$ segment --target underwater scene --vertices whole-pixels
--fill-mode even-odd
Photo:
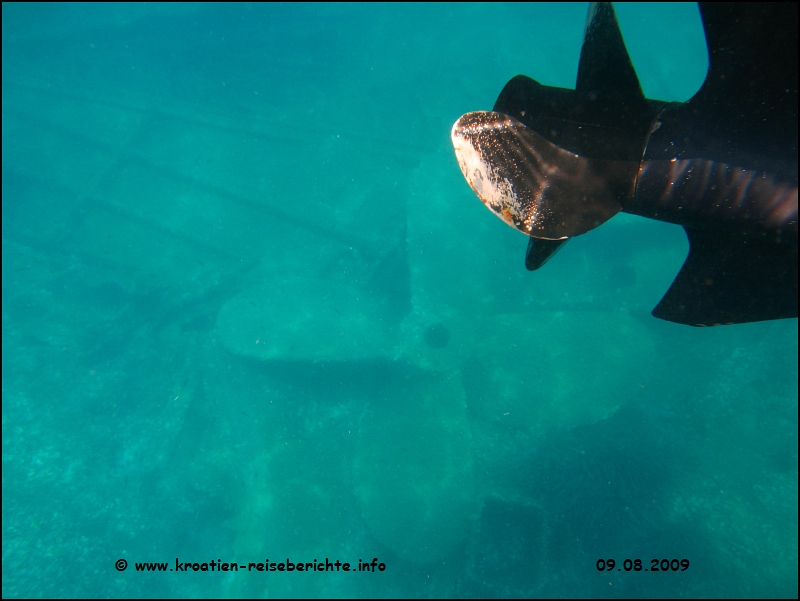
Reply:
[[[2,4],[2,233],[3,597],[798,597],[797,318],[706,328],[677,325],[650,315],[688,255],[687,235],[676,225],[620,213],[600,227],[576,238],[538,272],[524,269],[527,238],[488,212],[463,178],[450,140],[451,127],[466,112],[491,109],[506,81],[521,73],[549,86],[574,88],[589,3],[541,4]],[[619,25],[646,98],[683,102],[692,97],[706,78],[708,54],[697,4],[617,4]]]

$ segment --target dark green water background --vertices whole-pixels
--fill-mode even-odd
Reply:
[[[3,595],[8,597],[329,596],[590,596],[594,597],[797,596],[797,319],[700,330],[662,322],[648,315],[681,266],[688,246],[681,228],[623,215],[573,241],[539,273],[522,267],[526,239],[484,210],[459,173],[449,139],[451,124],[464,112],[490,108],[506,80],[521,72],[549,85],[574,86],[587,5],[2,5]],[[686,101],[706,76],[706,52],[696,5],[618,6],[621,26],[647,97]],[[255,562],[370,561],[377,556],[385,572],[138,572],[136,562]],[[687,560],[687,571],[597,571],[598,559]]]

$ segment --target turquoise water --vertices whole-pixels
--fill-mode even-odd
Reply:
[[[682,264],[688,244],[677,226],[622,215],[572,242],[538,273],[524,271],[525,238],[485,211],[459,173],[449,139],[451,124],[464,112],[490,108],[506,80],[521,72],[549,85],[574,85],[587,5],[3,5],[3,595],[8,597],[405,596],[797,597],[797,319],[706,329],[664,323],[648,315]],[[707,56],[695,5],[619,5],[618,18],[647,97],[686,101],[703,82]],[[384,571],[247,571],[249,562],[324,563],[383,563]],[[684,571],[597,570],[598,560],[612,560],[689,560]],[[176,570],[176,563],[219,561],[245,566],[237,572]],[[137,571],[140,562],[166,562],[167,572]]]

